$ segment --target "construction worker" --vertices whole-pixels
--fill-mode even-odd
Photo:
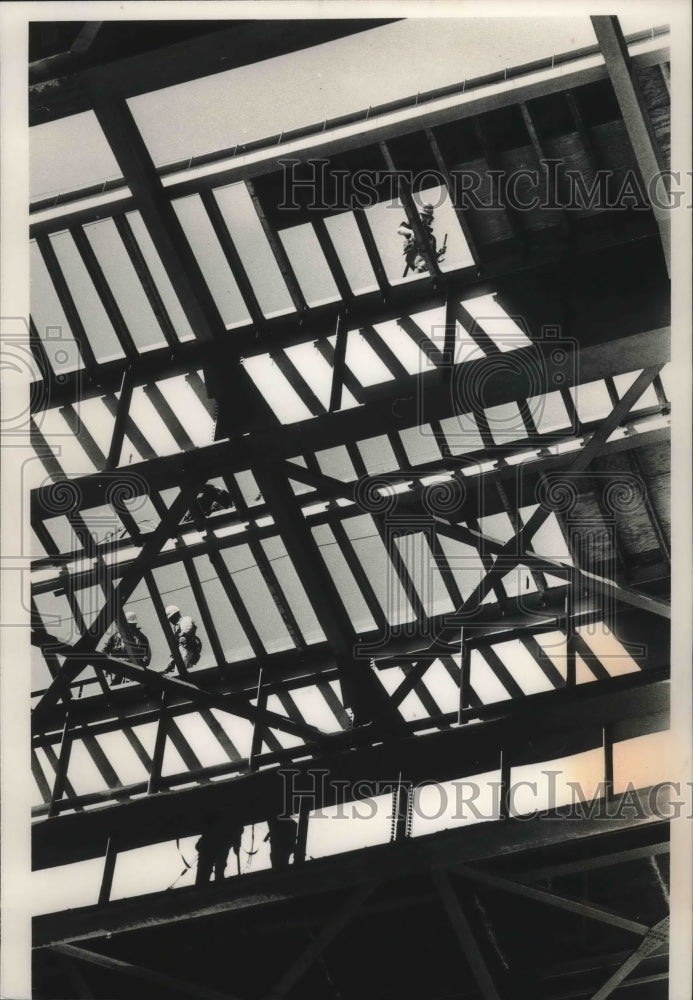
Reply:
[[[424,249],[418,241],[412,226],[409,221],[405,219],[396,231],[406,239],[403,250],[406,264],[405,275],[410,269],[420,273],[430,270],[424,253]],[[422,207],[419,217],[426,237],[430,256],[437,260],[441,260],[445,253],[446,245],[437,251],[437,241],[433,232],[434,210],[431,204],[426,203]]]
[[[131,639],[126,638],[117,627],[107,641],[103,651],[110,656],[123,659],[136,665],[147,667],[151,660],[151,648],[147,637],[140,629],[136,613],[128,610],[125,614],[125,620],[129,628]],[[111,678],[114,685],[122,683],[126,679],[121,675],[111,673]]]
[[[193,666],[199,661],[202,649],[202,643],[197,633],[197,625],[190,616],[182,616],[180,610],[176,605],[166,606],[165,613],[172,628],[180,653],[184,669],[184,676],[189,667]],[[165,674],[172,672],[177,664],[172,656],[164,672]]]
[[[229,493],[210,484],[206,484],[198,494],[196,500],[203,518],[224,509],[229,509],[232,505]],[[182,519],[182,523],[190,523],[194,518],[189,510]]]
[[[270,841],[270,857],[272,868],[281,869],[288,867],[290,858],[295,851],[297,835],[297,824],[291,816],[272,816],[268,821],[268,832],[264,839],[265,842]]]
[[[227,817],[214,814],[207,814],[204,831],[195,845],[198,855],[196,878],[197,885],[210,881],[213,873],[216,881],[223,880],[229,853],[232,848],[236,856],[238,874],[240,874],[240,853],[242,836],[244,828],[242,824]]]

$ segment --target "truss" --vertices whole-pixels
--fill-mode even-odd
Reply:
[[[485,210],[455,200],[451,215],[463,253],[423,275],[399,281],[370,208],[348,212],[353,244],[346,253],[332,224],[337,212],[287,208],[279,196],[286,144],[301,170],[326,159],[319,195],[328,205],[330,171],[433,169],[453,195],[455,172],[511,170],[552,157],[560,164],[548,183],[554,201],[575,162],[587,177],[608,169],[617,190],[628,173],[668,164],[668,58],[664,31],[623,40],[616,19],[594,18],[605,65],[594,66],[595,49],[571,54],[561,74],[542,64],[463,87],[203,157],[186,165],[155,165],[126,99],[221,68],[239,45],[226,30],[106,64],[79,58],[48,94],[36,65],[30,100],[35,124],[90,108],[119,166],[119,179],[32,206],[33,355],[32,438],[43,472],[32,493],[32,643],[38,682],[32,695],[33,863],[37,870],[104,858],[103,882],[95,906],[35,918],[34,943],[47,997],[70,983],[84,995],[109,995],[107,983],[129,976],[159,994],[222,998],[357,995],[346,961],[388,913],[382,952],[393,962],[391,986],[379,979],[369,996],[415,996],[404,974],[410,922],[462,952],[465,987],[440,948],[436,997],[607,996],[636,969],[649,984],[665,980],[666,927],[657,857],[666,857],[667,828],[641,788],[630,819],[525,821],[507,803],[513,769],[597,751],[606,800],[618,811],[613,759],[633,740],[668,730],[669,608],[668,234],[654,209],[520,212],[502,203]],[[401,790],[392,843],[307,862],[308,806],[300,804],[296,871],[256,873],[217,885],[111,901],[115,863],[121,853],[195,834],[209,809],[229,809],[247,825],[262,823],[277,807],[287,769],[306,785],[325,772],[356,802],[358,779]],[[501,780],[499,821],[420,837],[409,836],[405,787],[497,772]],[[244,935],[243,921],[272,941],[281,975],[239,965],[237,984],[212,965],[206,978],[175,952],[184,920],[218,935]],[[100,641],[133,608],[143,609],[157,656],[148,669],[103,653]],[[226,197],[231,189],[249,205],[262,252],[287,304],[273,314]],[[205,645],[201,664],[185,673],[163,609],[171,599],[192,607]],[[311,293],[286,233],[308,229],[333,292],[327,302]],[[231,311],[180,210],[190,196],[237,303]],[[556,955],[522,958],[509,937],[509,924],[526,920],[548,935],[556,919]],[[65,319],[62,362],[43,321],[45,299]],[[643,916],[634,920],[621,869],[642,889]],[[415,200],[400,176],[397,192],[412,227],[420,227]],[[75,760],[89,761],[95,779],[86,790],[75,776]],[[313,798],[311,809],[338,805],[330,783]],[[208,485],[227,497],[215,510],[203,503]],[[161,656],[174,658],[180,675],[164,675]],[[373,276],[366,285],[354,277],[354,259]],[[172,960],[165,966],[149,955],[164,944]],[[115,281],[109,258],[121,260],[125,280]],[[118,770],[126,750],[133,761],[128,778]]]

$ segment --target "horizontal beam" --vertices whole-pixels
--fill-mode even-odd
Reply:
[[[254,63],[391,23],[394,19],[349,19],[332,21],[233,22],[233,25],[210,21],[202,33],[171,43],[150,48],[114,58],[111,41],[109,57],[117,93],[122,97],[132,97]],[[81,82],[86,60],[72,51],[29,64],[31,124],[39,124],[89,110],[90,105]],[[108,45],[111,25],[107,23],[102,31],[102,44]]]
[[[616,601],[665,618],[671,619],[671,606],[668,602],[617,584],[613,581],[587,571],[576,565],[567,564],[558,560],[525,551],[518,557],[513,555],[508,564],[508,572],[519,563],[540,572],[553,575],[570,583],[578,584],[592,594],[598,594],[610,601]],[[488,537],[463,525],[458,525],[434,515],[434,521],[438,533],[500,556],[506,549],[504,542]]]
[[[241,696],[222,696],[200,688],[189,682],[96,651],[84,655],[80,661],[82,667],[88,664],[101,665],[118,676],[122,676],[140,683],[157,694],[166,693],[183,699],[195,706],[213,708],[299,736],[310,741],[318,740],[324,735],[316,728],[271,711],[253,706]],[[67,656],[73,655],[75,648],[48,634],[32,633],[32,643]]]
[[[668,314],[659,307],[668,301],[668,290],[662,285],[655,266],[660,256],[659,241],[653,237],[624,244],[619,238],[605,236],[602,248],[588,247],[570,252],[570,283],[565,293],[572,301],[571,329],[575,329],[580,344],[593,344],[652,329],[668,323]],[[563,324],[564,304],[551,295],[558,278],[557,265],[566,252],[554,247],[544,247],[530,253],[521,264],[498,263],[495,267],[485,267],[481,278],[475,265],[444,272],[445,287],[467,298],[480,294],[512,295],[514,303],[511,311],[526,317],[534,336],[540,339],[542,324]],[[344,307],[340,301],[310,308],[307,312],[265,319],[261,336],[252,322],[233,331],[233,349],[245,358],[322,338],[333,329]],[[349,329],[398,319],[446,304],[446,289],[431,292],[429,283],[406,282],[392,288],[385,302],[380,292],[368,292],[355,296],[350,306]],[[615,273],[639,260],[644,252],[653,263],[647,268],[652,284],[640,286],[640,298],[630,296],[636,307],[624,310],[607,324],[598,320],[601,302],[608,306],[606,290],[594,292],[593,266],[595,261],[600,271]],[[49,394],[32,393],[32,406],[43,409],[47,398],[52,406],[70,403],[109,391],[117,391],[125,368],[123,360],[99,364],[97,377],[82,372],[66,373],[63,380],[51,379]],[[142,354],[138,362],[143,374],[166,377],[194,369],[218,362],[213,348],[198,340],[180,344],[172,355],[168,347]]]
[[[651,824],[666,825],[650,810],[647,790],[638,794],[638,812],[645,819],[635,819],[631,808],[618,815],[619,795],[614,801],[614,817],[583,818],[580,822],[555,816],[481,823],[457,829],[350,852],[347,865],[345,855],[315,860],[297,870],[256,872],[249,878],[227,879],[224,883],[115,901],[107,907],[86,907],[35,917],[33,921],[34,948],[52,947],[57,944],[98,939],[110,935],[221,914],[237,914],[240,920],[246,920],[248,913],[266,906],[374,882],[402,878],[410,881],[413,875],[513,855],[520,861],[524,853],[550,849],[559,845],[573,845],[577,854],[604,850],[611,837],[635,832]]]
[[[316,643],[305,650],[297,649],[268,654],[260,661],[254,658],[234,663],[232,672],[220,679],[216,666],[196,671],[195,678],[200,687],[214,690],[218,696],[241,694],[251,698],[257,687],[260,666],[270,694],[302,688],[336,677],[334,653],[328,643]],[[560,629],[564,614],[565,587],[549,589],[544,599],[538,594],[509,599],[506,613],[499,619],[497,605],[484,605],[475,619],[473,638],[468,641],[476,647],[513,638]],[[429,647],[432,637],[440,638],[447,616],[439,615],[422,624],[414,631],[408,626],[392,626],[384,636],[380,628],[359,635],[359,645],[366,659],[374,658],[377,669],[389,669],[418,656]],[[662,618],[645,622],[640,612],[623,607],[611,627],[618,636],[622,630],[631,641],[635,635],[647,643],[647,667],[659,667],[669,662],[669,630]],[[120,686],[109,691],[109,696],[117,707],[121,718],[135,725],[155,721],[159,702],[157,696],[149,696],[143,687]],[[97,734],[118,729],[121,723],[114,718],[108,701],[99,692],[72,700],[73,719],[99,728]],[[44,737],[56,743],[63,724],[63,709],[56,706],[44,722]],[[188,712],[188,699],[169,702],[169,711],[174,715]],[[580,624],[603,620],[603,615],[592,609]],[[459,629],[449,645],[449,654],[459,653]],[[85,694],[91,687],[85,682]]]
[[[382,737],[367,726],[331,736],[325,746],[330,755],[320,761],[295,763],[297,788],[315,780],[310,771],[326,767],[333,778],[391,781],[400,771],[411,781],[446,780],[497,769],[499,747],[503,747],[514,765],[537,762],[602,746],[602,726],[611,725],[617,739],[661,729],[668,709],[669,686],[666,669],[654,669],[530,696],[469,711],[471,717],[487,714],[486,720],[472,726],[460,726],[425,736],[406,736],[379,743]],[[168,793],[88,811],[81,815],[67,814],[33,824],[33,866],[38,869],[98,857],[109,835],[117,828],[122,851],[169,839],[173,829],[179,837],[196,834],[201,813],[227,807],[247,824],[264,821],[284,793],[284,781],[279,770],[265,770],[252,774]],[[334,804],[336,789],[329,785],[316,791],[317,804]]]
[[[56,954],[107,970],[108,972],[133,978],[139,981],[148,982],[167,989],[174,995],[181,994],[201,1000],[239,1000],[238,996],[227,992],[222,993],[198,983],[191,983],[177,977],[173,977],[150,968],[141,966],[69,944],[55,944],[50,950]]]
[[[525,885],[509,879],[465,866],[459,866],[455,868],[456,874],[478,885],[528,899],[621,929],[644,937],[648,930],[648,926],[591,904],[561,896],[555,893]]]
[[[247,470],[263,455],[289,459],[308,450],[315,451],[370,437],[375,427],[380,434],[421,424],[422,419],[441,419],[455,414],[459,402],[441,390],[442,372],[433,371],[374,388],[362,406],[250,434],[232,442],[221,441],[186,454],[186,463],[201,474],[223,467],[227,473]],[[498,405],[551,390],[556,364],[551,357],[558,352],[547,344],[539,344],[513,352],[516,377],[504,371],[500,377],[493,377],[493,359],[481,358],[457,367],[464,371],[470,385],[484,383],[484,406]],[[669,359],[669,327],[589,348],[579,353],[568,373],[562,359],[559,373],[569,386],[631,371],[647,364],[663,364]],[[127,467],[133,482],[142,481],[160,489],[178,484],[180,477],[180,455],[173,455]],[[83,507],[98,506],[104,502],[104,493],[111,481],[96,473],[78,478]],[[51,485],[32,491],[33,516],[46,517],[55,515]],[[544,373],[535,379],[527,373],[538,372]]]

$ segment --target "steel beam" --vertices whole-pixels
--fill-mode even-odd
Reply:
[[[345,856],[328,857],[285,872],[268,871],[254,873],[251,885],[247,880],[226,880],[223,884],[190,889],[183,892],[162,892],[114,902],[95,913],[94,906],[35,917],[33,929],[34,948],[41,948],[69,942],[97,940],[107,933],[116,934],[141,928],[182,921],[220,913],[235,914],[247,922],[248,913],[280,902],[397,878],[407,878],[438,869],[448,870],[456,865],[485,861],[502,856],[521,864],[524,854],[559,846],[570,847],[573,856],[598,850],[618,831],[622,839],[650,826],[664,825],[647,809],[647,794],[639,798],[645,819],[636,820],[628,808],[620,818],[595,817],[577,821],[556,816],[483,823],[390,844],[378,845],[349,853],[347,866]],[[177,810],[182,806],[178,792]]]
[[[125,99],[118,96],[117,72],[108,66],[87,70],[83,76],[84,84],[97,119],[137,204],[162,263],[175,290],[189,323],[197,338],[204,341],[211,341],[226,334],[226,328],[194,254],[186,238],[181,224],[155,167]]]
[[[653,196],[653,186],[666,168],[649,114],[632,72],[632,66],[626,43],[617,17],[608,15],[594,15],[591,20],[619,106],[644,186],[643,190],[658,224],[667,271],[671,272],[671,234],[669,210],[661,205],[662,189]]]
[[[296,311],[301,314],[308,310],[308,306],[288,256],[279,235],[269,222],[255,185],[252,180],[246,180],[246,187],[268,243],[290,295]]]
[[[249,357],[265,353],[269,342],[276,349],[317,339],[332,327],[344,307],[340,301],[312,307],[306,315],[284,315],[266,319],[266,335],[258,339],[256,326],[251,323],[233,331],[233,341],[241,356]],[[408,314],[444,305],[446,298],[444,290],[433,291],[417,282],[405,282],[395,286],[385,302],[379,292],[365,292],[355,297],[350,309],[350,324],[352,329],[368,323],[376,324],[403,317]],[[498,264],[480,279],[474,266],[459,268],[446,272],[446,287],[452,294],[489,293],[501,289],[521,275],[528,282],[528,299],[533,297],[539,275],[548,268],[551,275],[555,270],[555,252],[547,249],[523,265],[514,268]],[[100,364],[97,371],[68,373],[62,382],[52,378],[49,400],[54,405],[86,398],[118,386],[127,361],[122,359]],[[159,348],[139,355],[143,372],[164,377],[203,367],[209,358],[210,349],[197,340],[179,344],[171,358],[170,348]],[[604,327],[595,328],[594,311],[602,297],[590,299],[591,309],[582,304],[578,293],[573,316],[575,329],[581,342],[593,343],[605,340]],[[624,246],[614,239],[597,254],[605,271],[621,267],[630,255],[642,252],[637,245]],[[642,323],[643,312],[639,310],[626,313],[628,324],[610,324],[607,339],[614,339],[667,321],[659,318]],[[574,254],[571,258],[570,283],[581,283],[581,274],[595,254],[594,249]],[[655,240],[649,237],[645,246],[653,248],[651,254],[654,265],[658,257]],[[555,317],[556,302],[550,299],[545,311],[550,318]],[[32,406],[39,409],[45,406],[44,396],[38,396]],[[666,288],[661,288],[662,296],[667,295]],[[548,275],[543,281],[554,280]]]
[[[260,306],[254,289],[241,258],[231,236],[226,222],[213,191],[204,189],[201,193],[201,200],[220,245],[247,310],[253,324],[260,328],[264,325],[264,315]]]
[[[644,939],[638,947],[612,975],[602,987],[592,996],[591,1000],[606,1000],[627,978],[643,959],[662,950],[667,945],[669,929],[669,918],[668,916],[648,930]]]
[[[454,872],[466,880],[488,888],[497,890],[531,900],[624,930],[642,937],[648,933],[648,926],[639,922],[619,915],[603,908],[577,900],[567,898],[555,893],[525,885],[497,875],[460,865],[455,867]]]
[[[161,330],[169,349],[178,347],[179,340],[175,329],[142,251],[132,229],[126,213],[122,212],[113,216],[113,221],[137,276],[140,282]]]
[[[134,590],[144,574],[151,566],[152,560],[173,532],[190,503],[195,484],[184,476],[179,494],[173,502],[158,526],[145,543],[141,551],[132,564],[123,574],[119,583],[112,593],[112,600],[106,603],[89,628],[80,638],[75,646],[69,648],[59,676],[55,678],[32,712],[32,727],[39,730],[50,706],[55,704],[61,695],[64,679],[74,680],[84,667],[84,658],[93,656],[96,645]]]
[[[590,438],[585,446],[572,461],[569,467],[569,472],[576,473],[586,469],[594,458],[599,454],[609,437],[627,416],[636,402],[663,366],[657,365],[643,370],[608,416]],[[529,542],[552,512],[547,508],[539,506],[524,525],[503,548],[494,566],[460,608],[460,612],[464,613],[479,606],[485,597],[511,568],[504,556],[508,556],[516,564],[525,560],[524,553]]]
[[[368,218],[362,208],[356,207],[352,211],[371,266],[380,290],[385,300],[389,296],[391,288]]]
[[[227,992],[221,993],[202,984],[185,981],[177,976],[173,977],[135,964],[68,944],[57,944],[51,947],[51,951],[75,960],[104,969],[111,974],[121,975],[143,981],[168,990],[171,995],[181,994],[192,997],[196,1000],[240,1000],[239,997]]]
[[[103,271],[100,263],[86,233],[81,226],[72,226],[69,231],[81,260],[92,283],[106,315],[115,332],[121,347],[127,357],[131,360],[139,355],[129,328]]]
[[[394,721],[392,712],[388,707],[385,692],[372,675],[368,666],[354,658],[356,634],[343,606],[338,590],[324,563],[313,534],[303,516],[297,499],[282,471],[278,472],[267,465],[258,466],[253,470],[261,492],[272,511],[278,529],[293,563],[303,582],[308,598],[318,615],[321,626],[333,650],[340,674],[345,702],[365,717],[378,710]]]
[[[86,662],[103,663],[109,670],[141,683],[153,691],[164,693],[169,692],[174,696],[182,697],[193,704],[216,709],[251,720],[260,718],[269,726],[280,729],[310,741],[320,740],[324,735],[315,727],[295,722],[280,714],[258,709],[249,704],[245,698],[236,696],[220,696],[213,692],[204,690],[186,681],[95,651],[88,651],[81,654],[84,658],[81,667]],[[36,645],[48,644],[51,648],[67,656],[75,655],[76,646],[69,646],[47,633],[42,636],[32,635],[32,643]]]
[[[502,745],[514,765],[544,761],[568,752],[576,753],[601,747],[603,726],[612,725],[615,739],[629,738],[667,726],[662,713],[667,712],[669,688],[657,669],[530,696],[519,700],[483,706],[468,711],[483,721],[472,726],[463,726],[422,737],[410,734],[401,740],[382,743],[382,734],[370,726],[324,737],[324,747],[331,752],[330,771],[333,777],[347,779],[347,786],[367,775],[370,780],[390,780],[400,769],[412,781],[456,779],[498,768],[498,745]],[[173,821],[180,837],[196,833],[196,815],[215,808],[232,808],[246,823],[261,822],[282,791],[283,780],[278,772],[264,769],[254,775],[158,795],[155,801],[140,798],[98,810],[39,821],[34,827],[34,865],[39,868],[87,859],[116,827],[119,833],[121,851],[169,839]],[[311,772],[324,766],[319,761],[295,763],[297,789],[314,783]],[[328,783],[324,790],[317,788],[318,806],[330,806],[337,791]],[[298,748],[293,755],[306,757],[306,748]],[[599,816],[606,832],[609,818]],[[421,725],[431,728],[426,719]]]
[[[301,979],[315,961],[355,915],[362,905],[377,888],[377,883],[362,885],[350,894],[336,912],[323,926],[312,942],[264,996],[262,1000],[282,1000],[296,983]]]
[[[500,996],[482,952],[476,939],[473,930],[447,875],[443,870],[433,872],[433,879],[454,930],[473,973],[484,1000],[500,1000]]]

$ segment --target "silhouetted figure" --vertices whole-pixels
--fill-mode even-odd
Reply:
[[[297,825],[292,817],[276,816],[268,820],[268,832],[264,839],[270,841],[270,858],[272,867],[278,869],[288,868],[290,857],[295,851],[297,835]]]
[[[430,270],[426,254],[438,261],[444,257],[446,250],[446,242],[438,250],[436,238],[433,232],[434,211],[432,205],[424,204],[419,216],[421,224],[426,240],[426,248],[417,239],[411,223],[407,220],[403,220],[396,232],[404,237],[406,241],[403,250],[406,265],[405,274],[410,270],[420,273],[426,272]]]
[[[182,616],[180,609],[176,606],[166,606],[165,613],[171,625],[178,645],[184,668],[183,677],[187,676],[187,669],[199,661],[202,649],[202,642],[197,633],[197,627],[195,621],[189,616]],[[175,662],[172,657],[163,673],[171,673],[175,668]]]
[[[211,514],[224,509],[229,509],[233,506],[228,492],[217,487],[211,484],[206,484],[197,496],[197,503],[203,517],[207,517]],[[182,523],[190,523],[194,519],[189,510],[182,519]]]
[[[209,815],[204,830],[195,846],[198,853],[196,884],[203,884],[211,880],[213,874],[216,881],[223,880],[230,850],[236,854],[238,874],[240,874],[240,850],[243,831],[243,825],[227,816]]]
[[[151,660],[151,651],[149,640],[139,627],[137,616],[134,612],[130,611],[125,613],[125,619],[130,628],[131,639],[127,639],[117,628],[109,637],[104,647],[104,652],[111,656],[125,660],[139,666],[147,667]],[[115,674],[109,672],[114,685],[121,684],[125,679],[122,674]]]

